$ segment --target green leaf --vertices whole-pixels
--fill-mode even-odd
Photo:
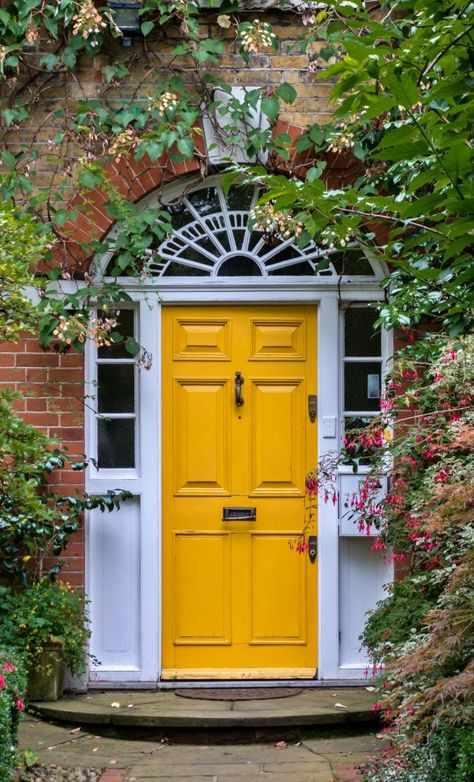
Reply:
[[[129,338],[125,343],[125,347],[127,351],[128,352],[133,356],[137,356],[140,352],[140,346],[136,341],[135,339],[131,338]]]
[[[189,137],[185,137],[177,140],[177,144],[178,150],[188,158],[192,158],[194,154],[194,144],[193,140]]]
[[[40,65],[43,66],[48,70],[53,70],[58,62],[58,57],[52,53],[44,55],[40,58]]]
[[[279,101],[277,95],[271,95],[263,98],[261,106],[263,112],[268,118],[271,122],[277,118],[279,111]]]
[[[3,161],[7,167],[11,170],[15,169],[16,163],[16,159],[14,155],[5,149],[2,153],[2,157]]]
[[[150,21],[146,21],[141,24],[141,28],[140,28],[143,35],[145,38],[154,28],[154,22]]]
[[[314,166],[309,169],[306,176],[306,180],[310,183],[312,183],[318,179],[321,175],[327,165],[326,161],[318,161],[318,163]]]
[[[385,83],[397,100],[398,104],[406,108],[410,109],[412,106],[420,101],[420,94],[414,78],[408,73],[404,72],[401,78],[396,77],[395,75],[386,78]]]
[[[284,82],[275,91],[275,95],[282,99],[285,103],[292,104],[296,100],[297,96],[297,91],[294,86],[288,83]]]

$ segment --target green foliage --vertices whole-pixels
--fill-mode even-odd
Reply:
[[[474,763],[474,732],[471,727],[455,728],[444,727],[430,735],[426,742],[421,745],[409,748],[401,759],[394,765],[390,752],[384,757],[372,761],[364,773],[364,779],[373,782],[444,782],[448,779],[454,782],[471,782]]]
[[[376,669],[384,668],[379,681],[382,708],[389,723],[395,748],[392,756],[367,771],[369,782],[387,782],[400,779],[409,782],[447,778],[427,773],[433,767],[450,773],[471,767],[472,743],[454,737],[467,737],[474,724],[474,497],[474,337],[470,335],[454,340],[438,334],[416,341],[398,354],[392,366],[380,416],[358,434],[352,434],[330,470],[327,463],[318,480],[331,475],[337,463],[344,463],[354,454],[354,444],[379,443],[365,454],[369,472],[361,476],[359,489],[350,500],[352,514],[361,528],[377,527],[378,535],[372,547],[387,559],[403,563],[404,577],[389,588],[390,594],[369,617],[362,638],[369,651]],[[379,494],[379,475],[388,471],[388,493],[382,499]],[[394,430],[394,436],[380,438],[380,433]]]
[[[5,203],[0,208],[0,230],[1,234],[0,253],[0,341],[17,341],[21,332],[26,331],[34,332],[37,325],[37,316],[24,290],[28,286],[41,289],[42,281],[34,278],[34,269],[44,253],[52,238],[51,234],[40,225],[34,223],[28,216],[20,214],[12,205]]]
[[[0,782],[11,782],[16,759],[17,730],[21,714],[24,707],[23,701],[25,696],[26,678],[24,663],[21,655],[9,645],[4,645],[0,639]]]
[[[426,574],[421,574],[416,577],[408,577],[394,582],[386,587],[390,596],[377,603],[377,609],[369,614],[361,638],[364,646],[370,650],[372,660],[376,663],[380,663],[393,648],[397,648],[410,639],[413,633],[420,631],[423,619],[436,600],[440,591],[440,585],[433,582],[432,577]]]
[[[326,153],[351,163],[352,155],[364,162],[365,170],[355,183],[330,191],[308,176],[306,183],[289,182],[287,187],[279,179],[263,178],[273,200],[288,195],[284,208],[303,222],[311,237],[331,250],[354,240],[391,267],[386,283],[390,299],[380,314],[386,327],[418,324],[426,315],[439,320],[452,336],[469,330],[474,321],[474,267],[472,251],[473,193],[473,148],[474,102],[472,98],[472,38],[474,27],[474,7],[459,0],[440,4],[437,0],[384,0],[381,15],[371,13],[361,1],[331,3],[324,29],[315,19],[309,33],[301,37],[303,49],[322,36],[328,43],[311,62],[321,79],[334,78],[334,122],[325,126],[313,125],[297,142],[298,151],[313,149],[316,157]]]
[[[85,671],[87,655],[87,642],[90,634],[86,622],[85,600],[82,593],[68,584],[60,582],[51,583],[48,579],[44,578],[31,587],[16,593],[4,591],[2,597],[3,603],[0,613],[0,644],[7,642],[20,651],[26,661],[27,669],[33,665],[37,668],[40,656],[48,645],[59,644],[61,648],[63,659],[75,674],[80,675]]]
[[[12,582],[25,585],[41,578],[46,574],[53,576],[60,572],[62,565],[60,559],[46,565],[47,558],[60,556],[79,527],[82,514],[86,509],[97,508],[110,511],[130,496],[128,492],[110,491],[104,496],[63,496],[44,491],[47,487],[49,477],[53,470],[63,468],[68,462],[67,453],[52,440],[34,427],[26,423],[13,411],[13,404],[21,397],[8,389],[0,391],[0,575]],[[75,469],[84,469],[88,462],[72,464]]]

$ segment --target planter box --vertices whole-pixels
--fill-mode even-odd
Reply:
[[[27,684],[27,696],[29,701],[54,701],[61,697],[64,687],[65,665],[62,654],[62,650],[60,645],[54,645],[45,649],[35,662],[35,666],[29,670]]]

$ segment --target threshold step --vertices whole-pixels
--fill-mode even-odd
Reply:
[[[35,702],[30,704],[31,709],[46,719],[83,725],[106,725],[129,726],[135,728],[187,728],[200,729],[285,727],[292,726],[313,727],[373,722],[377,718],[373,708],[376,697],[364,687],[352,687],[303,689],[289,696],[285,687],[285,696],[280,697],[276,686],[273,698],[260,698],[257,694],[249,700],[229,697],[223,693],[224,700],[182,697],[173,690],[134,691],[130,690],[93,691],[85,695],[67,695],[54,702]]]

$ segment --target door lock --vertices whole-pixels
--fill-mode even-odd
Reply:
[[[308,397],[308,412],[309,418],[311,423],[315,423],[317,414],[317,394],[309,394]]]
[[[311,563],[314,564],[317,556],[317,535],[312,535],[308,537],[308,555]]]

